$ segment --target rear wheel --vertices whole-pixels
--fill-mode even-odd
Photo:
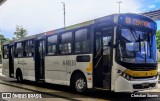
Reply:
[[[87,83],[85,77],[81,74],[77,74],[74,79],[73,86],[75,91],[79,92],[80,93],[85,92],[87,88]]]
[[[22,74],[21,71],[18,70],[16,74],[16,78],[18,82],[22,82],[23,80]]]

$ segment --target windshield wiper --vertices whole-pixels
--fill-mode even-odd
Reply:
[[[136,42],[136,36],[132,33],[135,32],[137,34],[134,28],[130,27],[131,32]]]
[[[141,45],[140,38],[140,34],[139,36],[139,42],[138,40],[139,44],[139,50],[141,54]]]
[[[138,39],[139,44],[139,50],[141,53],[141,43],[140,40],[141,42],[140,36],[139,34],[139,38],[135,39],[137,38],[136,37],[135,34],[136,34],[137,35],[138,35],[134,28],[130,27],[131,31],[132,34],[135,40],[136,43]],[[134,35],[133,32],[135,33]]]
[[[146,54],[147,56],[146,51],[146,43],[144,43],[145,55],[145,64],[146,62]]]
[[[150,38],[151,37],[148,33],[148,39],[147,40],[149,44],[150,48],[149,47],[150,54],[150,58],[151,56],[151,50],[152,44],[149,42],[151,41]],[[148,45],[147,47],[147,51],[148,51]],[[147,53],[148,53],[149,52],[147,52]]]

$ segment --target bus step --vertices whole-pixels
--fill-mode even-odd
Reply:
[[[46,81],[42,80],[39,80],[36,82],[40,83],[44,83]]]
[[[109,82],[105,80],[103,80],[103,88],[106,89],[111,88],[108,86],[110,86]]]
[[[102,90],[109,90],[111,89],[107,89],[98,87],[94,87],[95,89]]]

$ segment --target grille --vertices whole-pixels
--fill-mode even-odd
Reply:
[[[133,88],[136,89],[143,89],[151,87],[155,87],[156,83],[151,83],[149,84],[145,86],[144,86],[141,84],[137,84],[133,85]]]

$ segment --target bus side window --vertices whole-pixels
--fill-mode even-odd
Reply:
[[[24,56],[29,57],[30,56],[34,56],[34,44],[33,40],[27,40],[26,42],[25,40],[24,49]]]
[[[47,55],[55,55],[57,52],[57,35],[51,35],[53,36],[49,36],[47,39]]]
[[[16,45],[16,49],[15,54],[16,52],[16,57],[22,57],[23,55],[23,49],[22,42],[18,42]]]
[[[90,51],[89,38],[89,34],[87,28],[83,29],[81,29],[75,32],[75,53],[82,53],[89,52]]]
[[[71,53],[72,47],[72,32],[66,32],[68,33],[61,34],[60,37],[60,41],[59,50],[60,54],[67,54]]]
[[[4,45],[6,46],[3,46],[3,58],[6,59],[8,58],[9,54],[9,52],[8,45]]]

